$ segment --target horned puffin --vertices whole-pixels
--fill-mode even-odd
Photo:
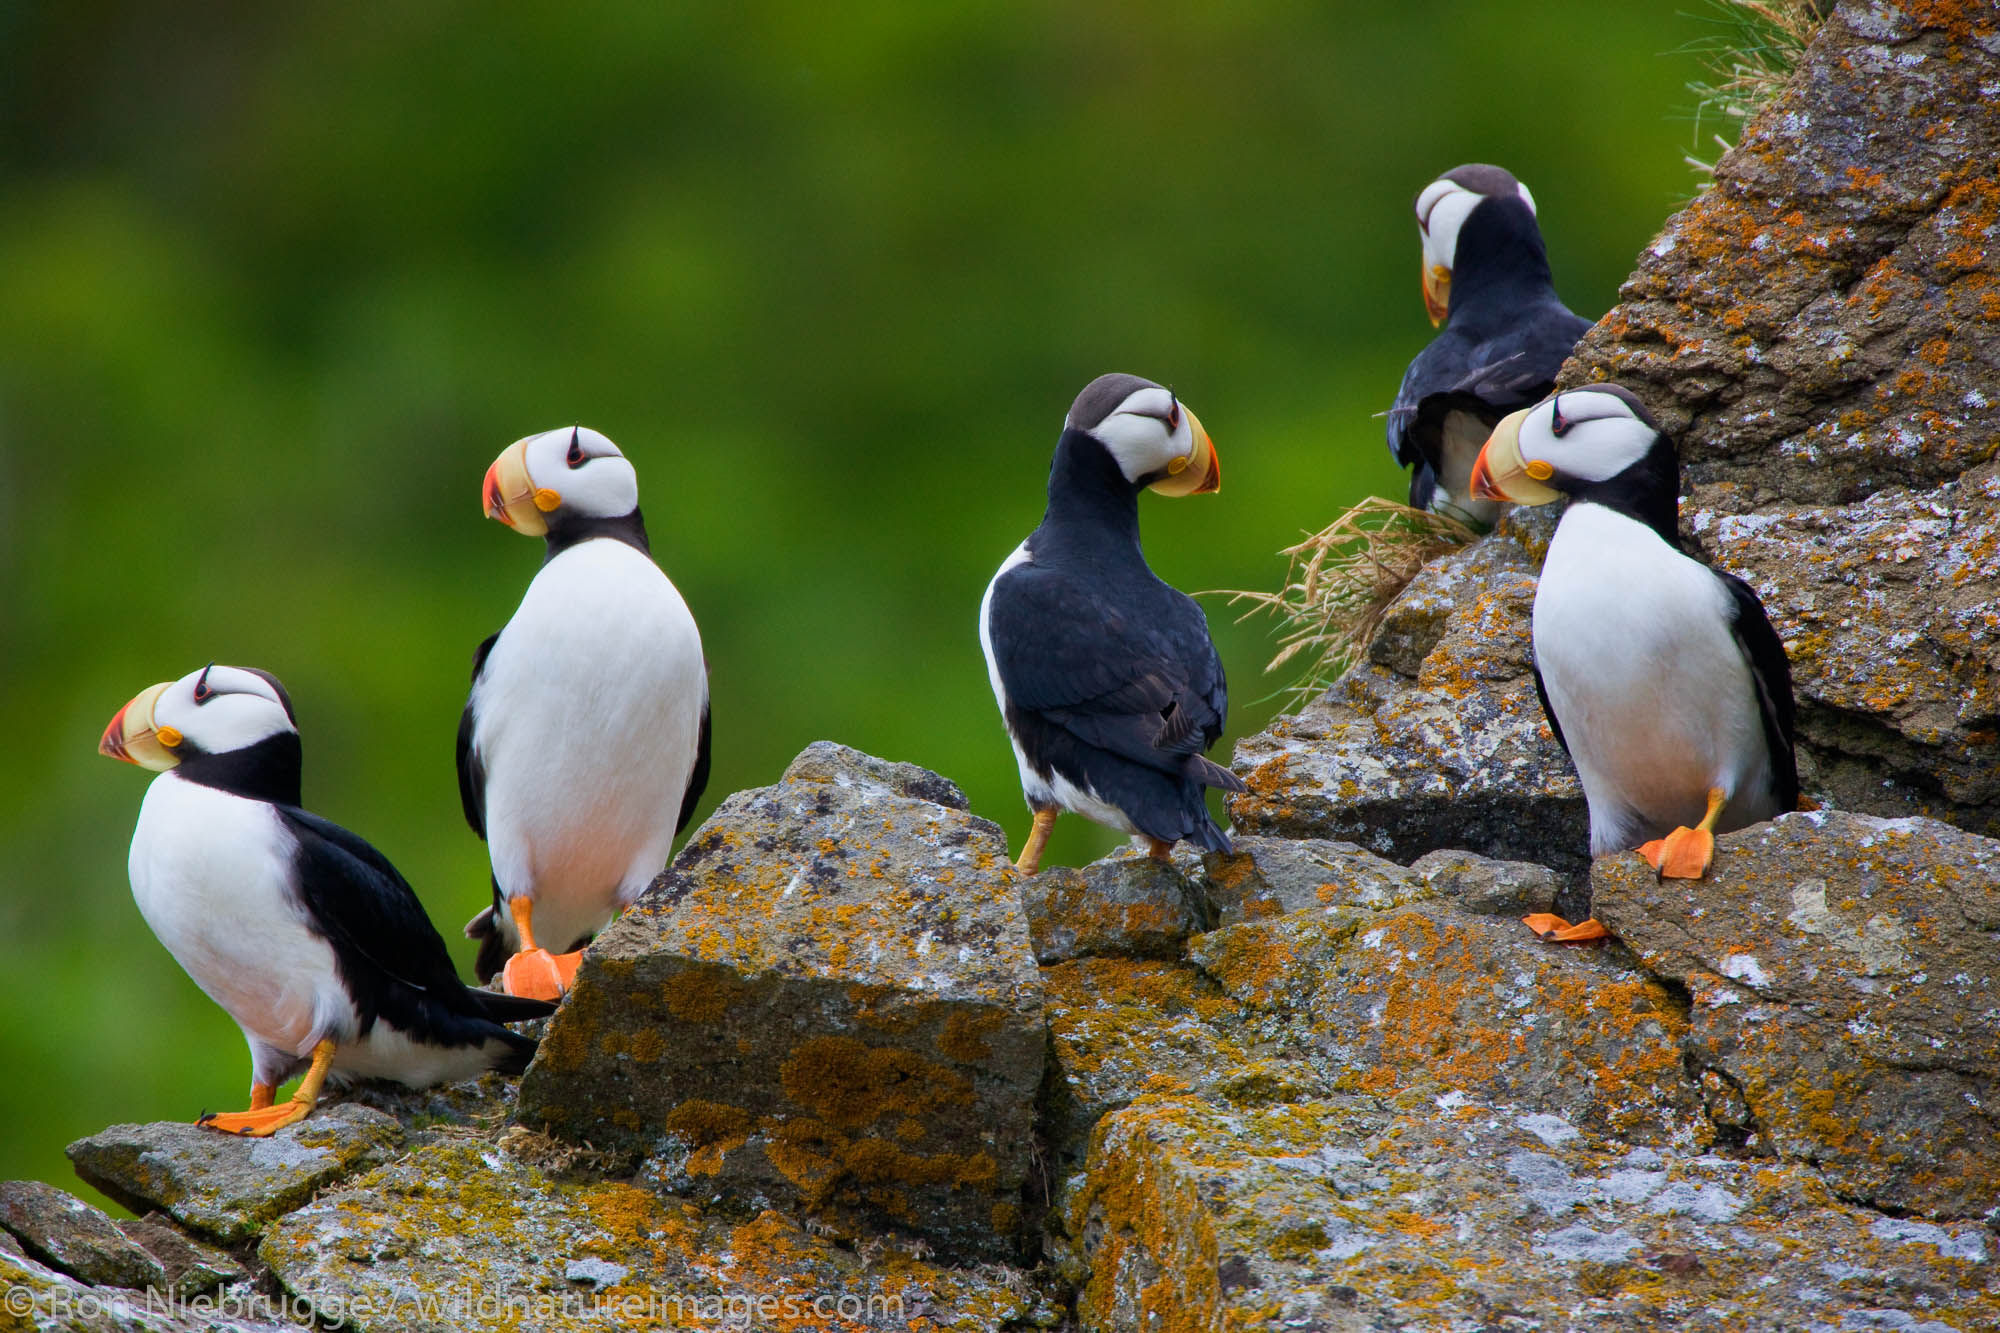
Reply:
[[[1224,673],[1203,612],[1192,599],[1157,578],[1144,560],[1138,525],[1138,496],[1148,488],[1173,497],[1214,492],[1220,484],[1219,457],[1200,423],[1169,389],[1133,374],[1106,374],[1089,383],[1070,408],[1052,460],[1042,523],[1001,565],[980,603],[980,636],[993,690],[1014,749],[1033,825],[1016,867],[1034,874],[1058,811],[1067,810],[1142,839],[1153,857],[1164,859],[1183,838],[1207,849],[1228,850],[1229,840],[1205,808],[1206,787],[1243,791],[1241,779],[1203,757],[1223,731],[1228,706]]]
[[[1543,565],[1531,616],[1535,674],[1548,722],[1575,765],[1587,799],[1593,857],[1637,847],[1662,877],[1701,878],[1713,860],[1713,832],[1734,830],[1794,809],[1798,801],[1792,685],[1787,655],[1754,590],[1742,578],[1710,568],[1683,551],[1678,530],[1678,451],[1632,393],[1613,384],[1561,392],[1501,420],[1474,463],[1472,495],[1531,506],[1568,498]],[[1575,927],[1538,913],[1530,927],[1561,940],[1596,938],[1604,932],[1593,919]]]
[[[1538,401],[1552,389],[1559,369],[1591,322],[1566,308],[1554,288],[1533,199],[1526,186],[1498,166],[1468,163],[1443,174],[1420,191],[1413,202],[1421,239],[1423,300],[1432,323],[1444,328],[1409,365],[1387,417],[1387,445],[1399,465],[1412,470],[1408,501],[1414,508],[1440,510],[1485,527],[1497,519],[1500,505],[1470,497],[1467,487],[1473,459],[1500,417]]]
[[[659,875],[708,782],[711,732],[708,679],[700,634],[682,595],[651,557],[632,465],[604,434],[578,426],[525,437],[506,448],[486,472],[482,492],[485,515],[546,544],[544,561],[507,626],[479,645],[456,744],[464,816],[489,847],[495,903],[468,923],[465,934],[480,941],[475,970],[483,982],[500,972],[509,993],[556,1000],[571,985],[583,945]]]
[[[253,1074],[248,1111],[203,1116],[200,1125],[235,1134],[263,1137],[308,1115],[328,1078],[385,1078],[416,1086],[526,1068],[537,1043],[499,1025],[548,1015],[549,1004],[468,988],[459,982],[446,948],[410,887],[384,855],[356,834],[300,808],[301,745],[289,697],[276,679],[263,671],[213,664],[174,681],[151,685],[118,710],[102,736],[99,752],[160,773],[148,786],[130,848],[128,876],[142,917],[192,979],[238,1023],[250,1048]],[[303,1065],[307,1071],[290,1101],[275,1104],[276,1089]]]

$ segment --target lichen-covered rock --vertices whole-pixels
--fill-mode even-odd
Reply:
[[[1683,1000],[1637,968],[1621,949],[1555,947],[1541,943],[1515,921],[1466,914],[1438,902],[1373,913],[1344,909],[1314,909],[1221,929],[1192,941],[1188,956],[1256,1021],[1240,1023],[1241,1037],[1309,1058],[1330,1089],[1386,1095],[1404,1092],[1467,1093],[1537,1112],[1560,1114],[1586,1127],[1644,1143],[1702,1146],[1713,1137],[1697,1088],[1683,1071],[1681,1047],[1688,1023]]]
[[[228,1244],[252,1237],[268,1222],[341,1177],[380,1161],[402,1139],[402,1128],[393,1117],[361,1105],[335,1104],[320,1107],[307,1119],[262,1139],[238,1138],[179,1122],[117,1125],[69,1145],[66,1151],[80,1178],[136,1212],[158,1208],[186,1226]]]
[[[0,1181],[0,1226],[19,1240],[34,1257],[88,1284],[132,1288],[164,1285],[165,1269],[153,1256],[126,1236],[112,1220],[96,1208],[59,1189],[38,1181]]]
[[[620,1180],[557,1178],[489,1144],[436,1142],[324,1195],[270,1227],[257,1252],[284,1288],[320,1319],[368,1333],[469,1333],[473,1331],[748,1327],[923,1332],[1055,1321],[1056,1308],[1017,1271],[995,1265],[959,1271],[925,1261],[920,1246],[879,1237],[854,1250],[810,1233],[776,1210],[730,1221],[710,1215],[696,1204]]]
[[[1669,221],[1622,290],[1623,302],[1585,336],[1563,382],[1612,379],[1636,391],[1680,442],[1689,492],[1682,523],[1701,552],[1753,581],[1791,651],[1805,752],[1819,784],[1845,805],[1883,814],[1932,813],[1981,832],[2000,833],[2000,779],[1991,758],[2000,720],[2000,490],[1992,463],[2000,431],[2000,103],[2000,12],[1989,4],[1844,0],[1823,27],[1792,80],[1716,165],[1715,185]]]
[[[959,791],[938,776],[823,743],[810,747],[775,786],[730,795],[646,896],[594,942],[522,1085],[515,1116],[522,1124],[603,1149],[682,1160],[690,1183],[749,1208],[795,1208],[848,1235],[888,1225],[921,1232],[952,1253],[1011,1253],[1021,1241],[1035,1102],[1047,1049],[1040,988],[1015,875],[999,828],[968,814]]]
[[[30,1258],[8,1243],[0,1242],[0,1330],[73,1333],[298,1333],[299,1325],[289,1320],[281,1302],[240,1283],[218,1293],[154,1288],[146,1291],[86,1284]]]
[[[144,1218],[118,1220],[117,1225],[126,1238],[147,1252],[162,1270],[164,1288],[184,1300],[242,1281],[251,1276],[247,1267],[227,1252],[193,1240],[170,1223],[155,1215]]]
[[[1205,928],[1205,906],[1198,891],[1175,866],[1131,851],[1111,855],[1080,869],[1048,868],[1023,882],[1020,889],[1036,959],[1044,964],[1086,956],[1176,958],[1186,937]]]
[[[1681,1153],[1596,1138],[1560,1118],[1453,1097],[1404,1096],[1387,1105],[1360,1097],[1239,1110],[1187,1098],[1147,1098],[1104,1119],[1093,1138],[1087,1172],[1064,1200],[1070,1234],[1081,1238],[1091,1273],[1076,1302],[1081,1326],[1093,1331],[1471,1329],[1705,1330],[1758,1333],[1881,1328],[1967,1333],[2000,1325],[1994,1237],[1978,1224],[1914,1224],[1843,1204],[1810,1169]]]
[[[1192,966],[1155,960],[1087,958],[1047,967],[1043,975],[1053,1061],[1044,1101],[1043,1132],[1059,1164],[1068,1167],[1080,1162],[1090,1134],[1100,1117],[1144,1095],[1201,1095],[1235,1107],[1299,1100],[1324,1092],[1324,1082],[1302,1056],[1278,1054],[1275,1043],[1251,1028],[1242,1005]]]
[[[1400,905],[1430,895],[1430,888],[1419,874],[1347,842],[1248,835],[1236,838],[1231,853],[1207,852],[1203,860],[1203,886],[1217,925],[1225,926],[1317,906],[1346,904],[1377,909]]]
[[[1596,867],[1594,886],[1599,917],[1656,972],[1677,982],[1695,997],[1685,1042],[1694,1061],[1742,1097],[1750,1129],[1782,1157],[1814,1162],[1844,1196],[1942,1217],[1983,1215],[2000,1205],[2000,844],[1932,821],[1817,812],[1791,815],[1719,838],[1716,862],[1703,882],[1659,881],[1637,857],[1606,857]]]
[[[1268,731],[1238,743],[1233,766],[1249,788],[1229,801],[1235,827],[1244,833],[1344,840],[1405,864],[1439,847],[1457,847],[1504,859],[1535,861],[1580,875],[1588,864],[1587,814],[1574,771],[1544,719],[1529,665],[1530,615],[1549,518],[1517,510],[1492,535],[1428,564],[1392,605],[1367,657],[1298,714],[1279,718]]]
[[[1408,870],[1421,877],[1434,893],[1469,913],[1517,918],[1527,913],[1547,911],[1566,886],[1564,879],[1544,866],[1530,862],[1502,861],[1459,850],[1444,849],[1427,854],[1412,863]]]

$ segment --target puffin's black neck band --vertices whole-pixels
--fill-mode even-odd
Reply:
[[[608,538],[624,542],[650,557],[650,548],[641,512],[636,506],[630,513],[614,518],[602,518],[570,515],[559,512],[551,517],[546,538],[545,564],[568,548],[581,542],[597,538]]]
[[[280,732],[247,747],[222,753],[208,753],[187,742],[176,772],[187,780],[251,799],[293,806],[301,805],[302,752],[299,736],[293,732]]]
[[[1041,530],[1078,530],[1125,537],[1135,549],[1139,546],[1138,495],[1142,488],[1128,480],[1107,448],[1084,430],[1065,429],[1052,460],[1048,485],[1048,500]]]

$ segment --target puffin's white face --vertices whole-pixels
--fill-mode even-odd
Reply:
[[[1533,215],[1536,205],[1527,187],[1500,168],[1476,164],[1457,168],[1427,185],[1414,202],[1422,249],[1422,284],[1426,309],[1434,325],[1442,323],[1449,311],[1449,288],[1459,233],[1471,211],[1488,197],[1515,192]]]
[[[1076,406],[1065,420],[1066,427],[1080,427],[1099,440],[1112,455],[1126,479],[1167,495],[1178,496],[1217,491],[1220,484],[1219,460],[1211,440],[1195,416],[1166,387],[1129,377],[1137,386],[1093,426],[1076,421]],[[1079,405],[1091,396],[1088,388]]]
[[[616,518],[631,513],[638,505],[636,473],[614,443],[599,432],[578,426],[554,430],[521,439],[505,449],[488,470],[481,492],[486,515],[530,536],[546,535],[549,515],[559,510],[591,518]]]
[[[174,768],[190,753],[220,754],[248,748],[272,736],[297,730],[290,703],[281,685],[268,672],[213,664],[176,680],[157,684],[139,693],[113,716],[100,742],[99,753],[157,771]]]
[[[1615,477],[1646,457],[1661,432],[1630,392],[1608,385],[1559,392],[1530,408],[1519,410],[1498,422],[1474,466],[1471,486],[1474,497],[1535,505],[1561,498],[1565,491]]]

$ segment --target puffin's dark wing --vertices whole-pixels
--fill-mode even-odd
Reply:
[[[1795,705],[1788,656],[1757,595],[1745,580],[1718,569],[1715,573],[1732,596],[1735,606],[1733,633],[1749,664],[1758,695],[1759,710],[1773,775],[1774,789],[1781,812],[1797,809],[1798,787],[1795,750]]]
[[[676,835],[685,830],[708,783],[711,763],[711,701],[705,689],[699,728],[696,758],[689,777],[675,831]]]
[[[1567,756],[1570,752],[1558,718],[1550,700],[1538,664],[1531,662],[1531,668],[1539,700],[1554,737]]]
[[[301,896],[318,929],[342,955],[351,954],[383,974],[416,989],[441,996],[462,988],[445,946],[409,885],[383,854],[353,832],[297,807],[277,806],[280,817],[297,839],[296,865]]]
[[[467,822],[479,837],[485,839],[484,802],[485,771],[473,748],[473,736],[475,721],[471,700],[469,696],[458,729],[456,759],[462,805]],[[499,636],[497,631],[479,645],[475,652],[471,681],[476,685],[487,659]],[[704,716],[704,740],[706,722]]]
[[[1153,590],[1144,617],[1112,603],[1082,580],[1029,564],[1012,569],[995,584],[988,614],[996,668],[1011,706],[1041,715],[1091,745],[1164,772],[1184,772],[1187,760],[1218,740],[1226,718],[1227,696],[1222,667],[1200,609],[1189,598],[1162,585]]]

